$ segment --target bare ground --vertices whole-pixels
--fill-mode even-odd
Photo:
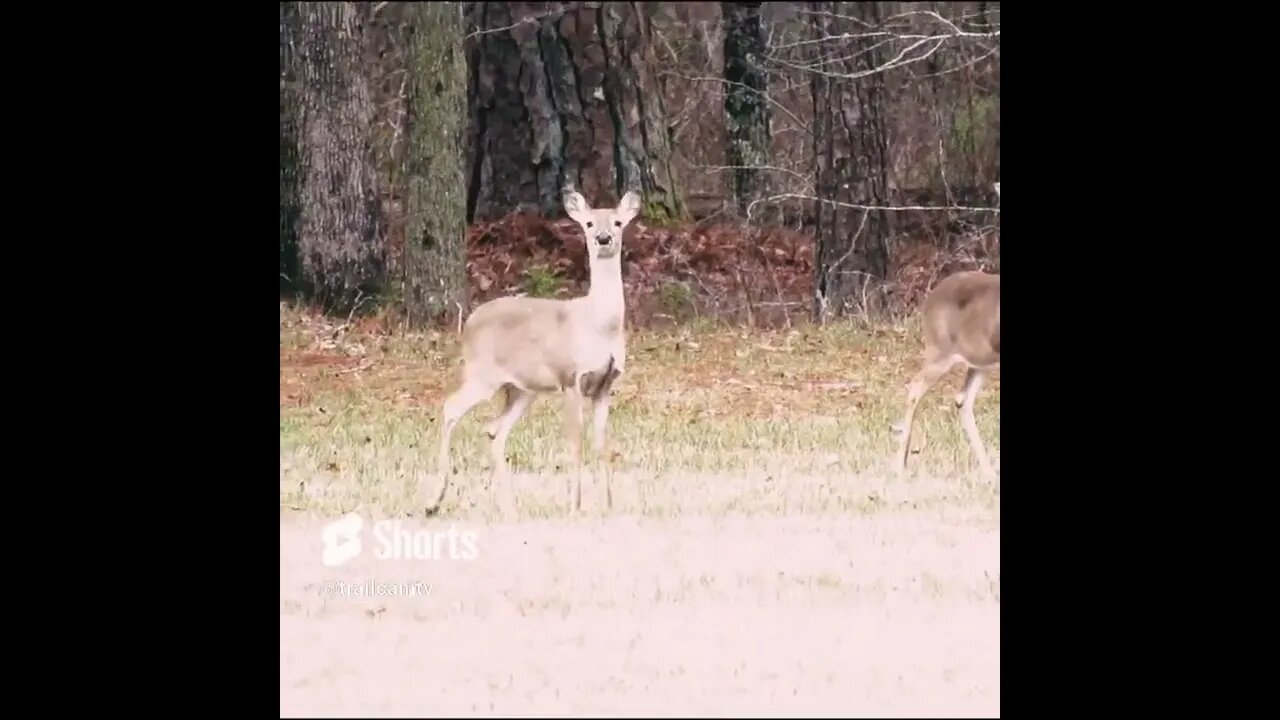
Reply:
[[[403,529],[476,531],[479,553],[475,559],[376,559],[367,525],[363,555],[336,569],[321,565],[320,516],[281,514],[281,711],[284,716],[382,715],[453,716],[531,714],[628,716],[702,714],[937,716],[991,716],[999,714],[999,516],[979,508],[917,501],[945,491],[946,480],[922,480],[889,487],[882,507],[874,513],[656,518],[622,515],[551,519],[493,526],[470,516],[430,521],[401,520]],[[417,597],[323,597],[335,582],[419,583],[430,591]]]

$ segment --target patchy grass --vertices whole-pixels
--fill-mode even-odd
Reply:
[[[940,382],[920,405],[908,477],[889,479],[888,464],[897,442],[890,426],[901,418],[906,383],[918,368],[921,345],[913,327],[861,330],[846,325],[781,331],[633,332],[628,341],[628,371],[616,386],[610,419],[617,512],[656,515],[702,512],[784,513],[861,507],[872,488],[925,476],[948,477],[955,492],[976,493],[993,504],[995,488],[978,477],[952,400],[964,377],[958,368]],[[282,316],[281,365],[281,503],[299,510],[335,513],[371,506],[390,513],[414,513],[417,486],[436,472],[439,404],[457,382],[456,343],[451,334],[381,336],[329,329],[317,318],[290,313]],[[562,513],[564,441],[560,398],[544,395],[534,405],[509,436],[508,452],[524,511],[534,518]],[[496,497],[485,489],[490,459],[482,425],[498,413],[501,399],[478,405],[459,425],[452,442],[456,469],[444,512],[496,512]],[[994,458],[999,451],[997,374],[979,397],[976,420]],[[584,476],[584,507],[593,488],[590,473]],[[584,460],[590,467],[590,441],[584,435]],[[690,485],[689,476],[721,478]]]
[[[558,398],[542,397],[513,431],[508,445],[520,508],[515,523],[499,518],[496,493],[485,488],[489,450],[481,428],[498,410],[498,399],[472,410],[453,436],[456,474],[440,518],[423,519],[415,495],[419,481],[435,476],[439,403],[456,381],[456,346],[451,334],[385,335],[281,308],[281,715],[637,715],[990,716],[999,714],[999,489],[976,474],[952,401],[963,375],[955,370],[919,406],[912,472],[899,479],[886,471],[907,382],[918,366],[919,343],[913,327],[863,330],[848,326],[753,333],[708,327],[681,332],[635,332],[629,339],[628,373],[617,383],[611,423],[615,473],[613,511],[608,513],[587,465],[583,487],[584,517],[568,517],[563,503],[567,475],[557,467],[564,449]],[[400,521],[402,531],[474,532],[480,552],[474,559],[377,559],[366,528],[362,554],[340,568],[321,565],[321,523],[350,510],[374,520]],[[978,422],[994,459],[998,448],[998,376],[979,397]],[[337,582],[428,588],[418,596],[334,597]]]

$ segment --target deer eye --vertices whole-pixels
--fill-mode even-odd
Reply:
[[[622,225],[623,224],[619,221],[615,221],[615,226],[617,227],[621,227]]]
[[[591,222],[587,222],[585,226],[589,229],[593,227],[593,223]]]

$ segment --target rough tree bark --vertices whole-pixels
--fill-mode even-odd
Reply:
[[[545,3],[494,2],[471,3],[472,75],[469,92],[471,124],[468,148],[471,179],[467,203],[469,220],[494,218],[523,207],[552,216],[562,214],[560,189],[570,183],[594,202],[617,200],[628,188],[641,188],[646,202],[646,217],[656,220],[684,217],[684,208],[671,163],[671,146],[665,110],[653,71],[653,52],[643,3],[577,3],[557,9]]]
[[[815,133],[815,156],[818,162],[816,216],[817,260],[815,264],[815,314],[820,323],[832,315],[860,314],[877,315],[883,308],[883,283],[889,266],[888,241],[893,231],[890,212],[844,208],[825,201],[871,206],[886,206],[888,193],[888,130],[886,122],[888,97],[883,71],[854,78],[832,76],[870,72],[884,61],[873,37],[814,44],[822,64],[811,72]],[[865,32],[879,24],[880,3],[810,2],[813,39]]]
[[[761,2],[722,2],[721,6],[725,23],[724,60],[726,126],[728,165],[742,166],[733,172],[733,194],[740,209],[745,209],[749,203],[767,191],[767,173],[748,168],[769,164],[771,137],[769,107],[763,95],[767,90],[767,77],[759,65],[767,52],[761,16]]]
[[[362,55],[365,24],[373,5],[348,2],[298,2],[297,9],[298,26],[295,41],[298,81],[299,205],[298,232],[301,272],[319,293],[338,306],[348,303],[356,292],[369,290],[382,279],[382,221],[376,188],[375,160],[370,133],[373,111]]]
[[[685,209],[672,162],[672,146],[662,92],[653,71],[657,65],[647,12],[652,12],[651,3],[602,3],[602,34],[607,49],[606,58],[605,93],[616,128],[615,163],[618,171],[615,189],[620,197],[628,188],[641,188],[645,199],[645,218],[657,222],[676,221],[685,219]]]
[[[466,243],[466,179],[463,150],[466,122],[467,65],[462,43],[464,25],[461,2],[439,2],[414,4],[411,17],[412,34],[405,171],[407,194],[407,212],[405,232],[406,307],[411,325],[451,323],[467,310]]]
[[[296,122],[296,109],[297,99],[294,93],[294,34],[297,26],[296,3],[280,3],[280,10],[280,258],[279,267],[281,292],[297,289],[298,254],[297,239],[298,192],[299,171]]]

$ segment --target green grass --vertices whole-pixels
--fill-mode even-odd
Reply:
[[[988,510],[996,504],[997,487],[977,474],[952,400],[964,376],[957,367],[926,396],[918,411],[908,474],[897,478],[888,468],[897,440],[890,427],[901,418],[906,384],[919,366],[920,344],[916,327],[867,329],[841,324],[773,332],[715,329],[630,333],[627,372],[616,385],[609,424],[615,474],[613,513],[670,517],[692,514],[876,513],[900,502]],[[359,509],[389,514],[419,513],[417,490],[420,482],[435,483],[439,403],[457,381],[457,344],[452,333],[384,334],[353,329],[281,308],[281,504],[297,510],[327,514]],[[563,517],[566,474],[559,466],[565,453],[560,397],[542,396],[513,430],[507,448],[523,518]],[[486,487],[490,448],[481,428],[501,407],[497,398],[476,407],[459,425],[452,443],[455,472],[443,511],[450,515],[497,516],[497,493]],[[977,423],[994,461],[999,455],[999,373],[978,396]],[[591,438],[584,436],[583,506],[590,514],[603,512],[591,471]]]

